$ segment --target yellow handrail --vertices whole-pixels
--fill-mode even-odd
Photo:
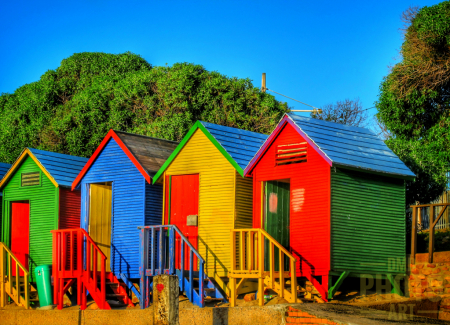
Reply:
[[[5,244],[0,242],[0,306],[4,308],[6,304],[7,294],[15,301],[17,305],[22,306],[29,310],[29,273],[25,267],[20,262],[8,248]],[[15,263],[15,276],[12,275],[12,268],[13,260]],[[24,287],[23,291],[24,297],[22,297],[21,283],[23,283]],[[15,278],[15,284],[13,287],[13,281]],[[22,270],[23,276],[19,275]],[[24,281],[20,281],[22,277]]]
[[[229,273],[231,295],[230,300],[231,306],[235,306],[236,302],[237,292],[246,279],[254,278],[258,280],[258,294],[259,304],[263,306],[264,300],[264,288],[266,287],[277,291],[280,296],[286,298],[291,302],[297,302],[296,258],[270,235],[263,229],[251,229],[235,229],[231,230],[231,259],[232,257],[231,269]],[[265,255],[265,239],[268,239],[269,257],[269,270],[265,271],[264,267]],[[291,287],[291,291],[285,290],[285,279],[286,273],[290,273]],[[279,249],[279,270],[275,272],[275,249]],[[288,270],[285,270],[284,258],[286,257],[290,260]],[[241,279],[239,283],[236,283],[237,279]],[[278,283],[274,280],[278,278]]]

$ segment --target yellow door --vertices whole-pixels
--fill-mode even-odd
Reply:
[[[100,184],[90,184],[90,203],[89,234],[97,245],[107,257],[106,264],[106,271],[110,272],[111,230],[112,191],[112,183],[104,183]],[[98,270],[101,270],[100,257],[98,255]]]

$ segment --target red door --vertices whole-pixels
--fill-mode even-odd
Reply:
[[[12,203],[11,224],[11,251],[25,268],[29,270],[28,260],[29,258],[29,211],[29,203],[19,202]],[[12,264],[13,272],[14,277],[15,275],[16,264],[14,261]],[[23,275],[22,270],[19,275]]]
[[[190,215],[198,215],[199,189],[199,174],[193,175],[171,176],[171,181],[170,186],[171,190],[170,201],[170,224],[176,225],[193,246],[196,250],[198,247],[198,226],[187,226],[187,217]],[[180,269],[180,247],[181,239],[177,234],[176,239],[176,268]],[[185,256],[184,269],[189,269],[189,250],[187,245],[185,245]],[[194,270],[196,271],[198,267],[197,259],[194,254]]]

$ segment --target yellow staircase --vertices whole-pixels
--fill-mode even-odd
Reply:
[[[19,306],[23,307],[26,309],[30,309],[30,292],[29,273],[26,268],[22,265],[10,250],[4,244],[0,242],[0,296],[0,307],[5,307],[8,296]],[[15,261],[15,275],[13,276],[12,268],[12,261]],[[24,275],[19,275],[21,270]]]
[[[264,304],[264,289],[270,289],[291,303],[297,303],[297,297],[296,259],[291,254],[263,229],[233,229],[231,232],[231,253],[232,261],[231,270],[228,275],[230,280],[229,286],[231,295],[230,300],[230,304],[232,307],[236,306],[236,299],[240,289],[247,280],[252,279],[258,279],[257,293],[260,307]],[[269,250],[269,265],[268,270],[265,270],[265,245]],[[285,259],[289,259],[288,267],[285,269]],[[275,258],[275,253],[278,249],[278,258]],[[276,265],[278,265],[278,271],[276,271]]]

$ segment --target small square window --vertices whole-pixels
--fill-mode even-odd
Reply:
[[[21,176],[21,186],[23,187],[40,185],[40,172],[31,172],[29,173],[22,173]]]

